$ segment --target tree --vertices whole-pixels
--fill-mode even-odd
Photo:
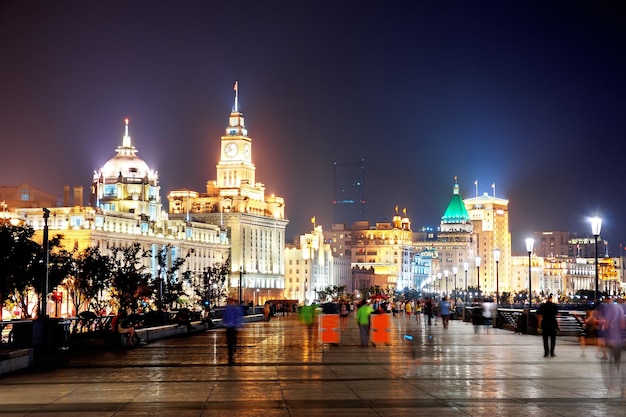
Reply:
[[[125,310],[129,309],[133,312],[135,312],[144,298],[150,296],[152,292],[149,283],[151,275],[147,268],[142,262],[143,258],[149,257],[150,253],[142,249],[140,244],[136,243],[126,248],[112,248],[112,270],[111,268],[112,285],[111,292],[114,299],[118,304],[120,309]]]
[[[70,294],[72,301],[77,312],[79,312],[82,306],[86,306],[87,310],[92,310],[96,312],[100,312],[106,307],[108,302],[103,295],[111,287],[113,272],[113,261],[110,257],[101,253],[99,247],[88,247],[81,252],[74,255],[74,275],[73,279],[67,279],[64,285]]]
[[[157,275],[152,282],[152,290],[158,302],[157,305],[159,309],[163,309],[164,305],[168,310],[175,301],[185,294],[183,283],[190,280],[191,271],[180,274],[180,270],[190,256],[192,252],[188,252],[184,258],[177,258],[170,261],[173,246],[168,244],[161,247],[156,255],[158,267]]]
[[[206,268],[202,275],[202,285],[196,285],[194,288],[196,295],[204,306],[208,307],[209,304],[219,304],[219,301],[226,297],[227,291],[225,284],[227,278],[230,270],[230,258],[223,264],[217,262],[211,267]]]
[[[17,226],[5,225],[0,227],[0,300],[3,305],[8,301],[20,307],[22,318],[31,317],[32,313],[28,311],[28,294],[30,290],[40,286],[36,283],[42,279],[40,264],[42,252],[41,246],[31,239],[35,231],[29,226]]]
[[[329,286],[321,290],[316,291],[318,298],[322,301],[337,301],[340,297],[340,296],[344,294],[347,286],[338,286],[332,285],[334,286]]]

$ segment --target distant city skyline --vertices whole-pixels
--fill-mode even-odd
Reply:
[[[566,2],[483,2],[361,1],[358,8],[351,2],[240,1],[235,3],[191,0],[182,3],[168,1],[91,3],[74,0],[53,3],[6,0],[0,6],[0,53],[5,65],[0,66],[0,136],[5,149],[0,155],[0,184],[15,185],[26,181],[43,190],[60,194],[64,185],[89,187],[92,173],[108,160],[122,139],[121,121],[128,116],[138,154],[159,176],[163,190],[187,188],[203,191],[219,160],[219,143],[232,106],[232,85],[239,80],[240,102],[254,146],[258,181],[267,185],[267,192],[285,197],[288,237],[309,231],[311,216],[327,228],[332,222],[332,162],[367,160],[366,216],[371,222],[392,215],[395,207],[406,208],[413,227],[439,225],[457,175],[463,198],[475,196],[474,181],[478,180],[478,194],[490,193],[495,182],[497,196],[509,200],[513,250],[523,251],[523,240],[537,230],[591,231],[587,218],[596,214],[604,219],[602,233],[615,255],[626,240],[622,178],[626,74],[626,8],[620,3]]]

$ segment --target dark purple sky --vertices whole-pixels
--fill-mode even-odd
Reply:
[[[234,80],[239,80],[241,104],[253,144],[258,181],[265,183],[268,192],[286,197],[289,236],[309,230],[312,215],[327,229],[332,221],[332,162],[365,159],[367,215],[371,222],[391,217],[395,206],[406,207],[414,227],[438,224],[451,196],[454,176],[458,176],[464,198],[475,195],[474,181],[478,179],[479,193],[492,192],[491,183],[496,182],[496,196],[509,199],[513,248],[521,248],[523,240],[531,231],[547,229],[589,232],[586,216],[598,214],[604,218],[603,234],[615,254],[626,237],[624,185],[626,106],[626,14],[622,2],[480,1],[168,1],[4,1],[0,2],[0,138],[4,146],[0,158],[0,184],[16,185],[24,181],[61,196],[63,185],[89,185],[92,173],[112,157],[123,136],[123,118],[131,118],[131,137],[140,157],[159,172],[164,197],[174,187],[204,191],[206,181],[215,178],[220,144],[232,105]]]

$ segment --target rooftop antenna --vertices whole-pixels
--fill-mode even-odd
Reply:
[[[239,112],[238,107],[238,81],[236,81],[234,85],[235,97],[235,103],[234,110],[235,112]]]

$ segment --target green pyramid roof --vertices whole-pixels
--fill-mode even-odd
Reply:
[[[463,224],[468,222],[470,218],[462,198],[459,193],[459,188],[458,183],[455,183],[454,188],[454,192],[449,204],[442,218],[442,223],[449,224]]]

